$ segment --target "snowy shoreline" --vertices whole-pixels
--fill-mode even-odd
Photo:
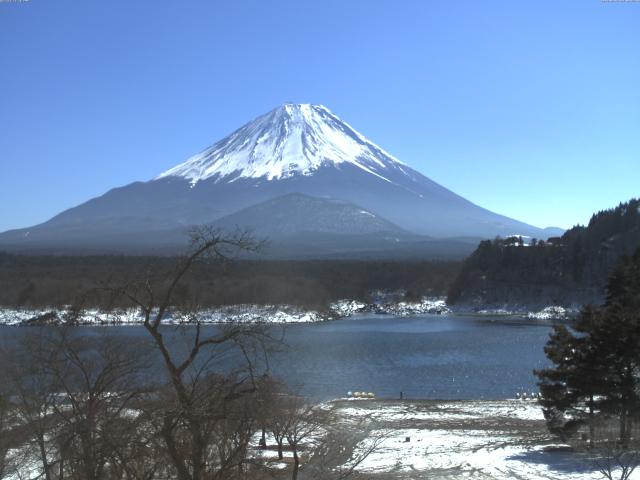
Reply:
[[[330,305],[327,311],[309,310],[289,305],[234,305],[204,309],[199,312],[200,322],[204,324],[251,323],[281,324],[312,323],[340,320],[356,315],[372,314],[377,315],[391,315],[399,317],[422,315],[445,315],[450,314],[486,317],[508,317],[543,322],[567,320],[574,312],[559,306],[551,306],[536,312],[510,311],[501,309],[471,310],[449,307],[444,299],[426,297],[418,302],[394,301],[366,303],[355,300],[341,300]],[[89,326],[96,325],[108,325],[121,326],[142,324],[144,320],[141,311],[134,309],[104,311],[94,308],[76,312],[68,308],[57,309],[53,308],[31,309],[0,308],[0,326],[30,326],[68,324]],[[191,315],[178,312],[170,312],[163,323],[169,325],[176,325],[193,323]]]

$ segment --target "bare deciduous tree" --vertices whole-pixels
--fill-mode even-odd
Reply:
[[[205,327],[197,296],[184,283],[198,263],[224,260],[238,250],[254,250],[260,247],[245,231],[230,236],[205,228],[194,232],[191,251],[169,273],[154,275],[148,272],[138,279],[122,284],[104,286],[101,290],[135,305],[144,318],[145,342],[133,344],[102,331],[96,335],[72,326],[81,315],[80,307],[70,310],[62,326],[36,327],[6,357],[12,359],[10,382],[12,403],[7,408],[14,409],[25,437],[25,458],[39,458],[43,480],[151,480],[156,478],[186,480],[254,480],[272,475],[252,453],[254,437],[262,431],[262,445],[266,445],[266,430],[273,432],[281,460],[285,446],[293,453],[292,479],[296,480],[303,469],[305,478],[342,479],[350,475],[367,453],[353,448],[347,456],[327,408],[310,405],[301,397],[288,394],[282,383],[259,371],[258,364],[268,369],[266,346],[273,341],[264,325],[231,323]],[[0,429],[3,425],[5,403],[0,401]],[[0,440],[0,460],[4,459],[5,444]]]
[[[221,260],[240,250],[253,251],[261,247],[246,231],[227,236],[216,230],[204,227],[193,232],[190,252],[160,284],[147,278],[116,288],[111,288],[113,292],[124,296],[141,310],[144,318],[144,326],[160,355],[170,385],[162,394],[155,411],[157,418],[156,425],[178,480],[224,479],[240,474],[246,459],[247,448],[255,423],[243,404],[247,398],[255,398],[255,377],[251,360],[251,349],[258,348],[264,333],[260,326],[233,324],[203,332],[197,300],[190,297],[181,284],[197,263],[208,259]],[[169,318],[182,320],[186,329],[185,336],[190,345],[184,353],[173,351],[163,334],[163,322]],[[247,361],[244,371],[224,372],[219,368],[220,352],[235,347]]]
[[[306,478],[317,480],[342,480],[352,477],[357,477],[358,469],[369,456],[379,449],[381,444],[387,437],[382,431],[376,429],[376,422],[368,415],[364,416],[353,422],[341,421],[340,417],[331,409],[324,412],[323,426],[324,434],[316,441],[305,466]]]
[[[113,474],[119,467],[118,447],[131,441],[136,430],[134,425],[136,417],[132,412],[134,401],[145,394],[140,377],[143,371],[145,354],[139,345],[123,342],[121,338],[102,332],[97,335],[84,335],[66,327],[50,327],[36,330],[25,336],[13,353],[8,378],[15,403],[16,418],[34,457],[39,458],[43,478],[50,480],[63,478],[95,480],[106,478],[122,478]]]
[[[602,476],[608,480],[628,480],[640,463],[640,453],[637,449],[618,445],[600,445],[590,453],[595,454],[594,463]]]
[[[305,479],[322,480],[342,480],[357,474],[357,469],[379,446],[385,437],[375,432],[375,425],[370,416],[364,416],[357,421],[347,420],[341,416],[337,407],[331,404],[311,404],[303,397],[288,393],[285,387],[281,389],[273,398],[268,429],[276,442],[278,450],[278,458],[283,461],[283,451],[285,443],[292,455],[291,479],[295,480],[303,474]]]
[[[8,470],[8,454],[10,447],[9,437],[11,426],[9,421],[11,408],[9,401],[4,392],[0,392],[0,478],[4,478],[4,477]]]
[[[574,435],[570,442],[574,450],[582,455],[590,466],[608,480],[628,480],[640,463],[640,440],[637,435],[638,428],[629,428],[630,436],[623,442],[618,438],[619,430],[618,419],[605,416],[600,416],[590,422]],[[638,427],[631,422],[630,427]],[[631,435],[632,431],[636,435]]]
[[[293,459],[292,480],[297,480],[300,466],[300,450],[304,443],[313,441],[315,436],[319,435],[322,430],[322,423],[319,408],[313,405],[303,403],[303,400],[299,397],[293,397],[288,406],[289,414],[289,421],[286,428],[286,438],[293,454]]]

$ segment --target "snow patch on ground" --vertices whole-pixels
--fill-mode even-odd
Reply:
[[[403,292],[380,293],[372,292],[373,302],[369,303],[350,299],[345,299],[332,303],[326,311],[309,310],[289,305],[259,305],[245,304],[203,309],[196,314],[198,322],[211,324],[224,323],[271,323],[278,324],[319,322],[344,318],[357,314],[384,314],[402,317],[409,316],[457,313],[462,314],[471,313],[462,309],[451,310],[443,297],[425,297],[415,302],[405,301]],[[108,312],[93,308],[75,312],[69,306],[59,309],[52,307],[38,309],[0,308],[0,325],[37,325],[71,323],[82,325],[133,325],[143,323],[144,318],[139,309],[125,309]],[[502,316],[522,317],[534,321],[542,321],[567,320],[575,311],[559,306],[549,306],[537,312],[522,312],[503,309],[492,309],[476,310],[473,314],[491,317]],[[167,313],[164,323],[169,324],[194,323],[194,314],[177,311]]]
[[[423,297],[420,302],[408,302],[402,301],[396,302],[374,303],[365,303],[357,301],[345,299],[334,303],[330,306],[332,312],[341,317],[347,317],[354,314],[365,313],[388,314],[399,316],[405,316],[425,314],[445,314],[451,311],[446,305],[446,301],[442,298]]]
[[[498,308],[493,308],[495,309],[481,309],[475,312],[476,313],[480,315],[503,316],[515,315],[517,312],[510,310]]]
[[[547,320],[564,319],[568,318],[569,311],[561,306],[549,306],[537,312],[528,312],[527,318],[539,320]]]
[[[560,320],[565,320],[578,312],[575,308],[568,308],[557,305],[552,305],[535,312],[529,311],[523,308],[506,309],[504,308],[487,308],[473,311],[474,314],[488,316],[517,316],[524,317],[531,320],[545,321]]]
[[[232,305],[223,307],[203,309],[197,313],[197,320],[205,324],[228,323],[271,323],[278,324],[318,322],[348,317],[358,313],[390,314],[400,316],[427,314],[444,314],[450,311],[443,299],[424,298],[421,302],[405,302],[378,304],[370,304],[352,300],[341,300],[330,305],[329,310],[325,312],[304,309],[288,305]],[[134,325],[143,323],[144,317],[139,309],[127,309],[112,311],[105,311],[93,308],[75,312],[69,307],[58,309],[52,307],[40,309],[0,309],[0,325],[37,325],[71,323],[82,325]],[[194,317],[191,312],[169,311],[163,323],[170,324],[194,323]]]
[[[380,445],[357,469],[371,478],[389,478],[387,474],[394,474],[394,478],[427,478],[437,480],[467,478],[502,480],[512,479],[549,480],[584,480],[601,478],[593,463],[581,454],[573,452],[548,434],[540,407],[536,402],[515,400],[489,401],[391,401],[348,403],[341,400],[336,402],[345,423],[367,415],[376,426],[370,437],[356,445],[356,451],[364,451],[378,435],[385,438]],[[630,478],[639,479],[640,475],[636,474]]]
[[[31,310],[25,309],[5,309],[0,311],[0,325],[34,325],[72,323],[80,325],[136,325],[144,322],[144,317],[141,311],[136,309],[120,310],[109,312],[96,309],[89,309],[76,313],[69,309],[56,310],[52,309]],[[318,312],[305,310],[290,306],[276,305],[234,305],[232,306],[201,310],[197,315],[197,320],[205,324],[232,323],[272,323],[276,324],[293,323],[306,323],[323,321],[328,319]],[[181,324],[194,323],[194,318],[192,314],[176,311],[167,313],[164,324]]]
[[[498,400],[494,401],[440,402],[430,402],[429,408],[424,408],[419,404],[410,401],[399,403],[391,403],[379,409],[371,409],[367,403],[351,405],[340,409],[341,414],[347,417],[356,417],[368,414],[372,418],[380,420],[429,420],[435,422],[476,418],[506,418],[531,421],[543,421],[544,417],[541,408],[537,402],[521,400]]]

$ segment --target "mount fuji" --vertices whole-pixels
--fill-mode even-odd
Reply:
[[[117,188],[57,215],[46,222],[29,228],[0,233],[0,247],[15,249],[63,249],[155,251],[180,247],[186,242],[185,231],[192,226],[205,223],[228,227],[234,226],[254,228],[257,235],[265,234],[276,243],[310,245],[298,251],[313,254],[317,238],[331,238],[326,251],[337,254],[353,250],[356,243],[373,251],[398,250],[403,244],[428,251],[430,245],[442,245],[445,238],[452,246],[458,242],[471,244],[478,239],[517,234],[543,238],[556,234],[486,210],[434,182],[374,144],[322,105],[304,104],[285,104],[259,117],[182,163],[145,182],[137,182]]]

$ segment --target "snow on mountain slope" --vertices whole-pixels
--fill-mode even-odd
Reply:
[[[392,166],[398,167],[404,164],[364,137],[322,105],[304,104],[285,104],[257,118],[193,157],[160,175],[156,179],[175,176],[186,178],[193,184],[215,176],[229,183],[240,178],[257,178],[264,177],[268,180],[284,179],[297,174],[310,175],[320,167],[329,164],[348,163],[387,181],[385,171]]]

